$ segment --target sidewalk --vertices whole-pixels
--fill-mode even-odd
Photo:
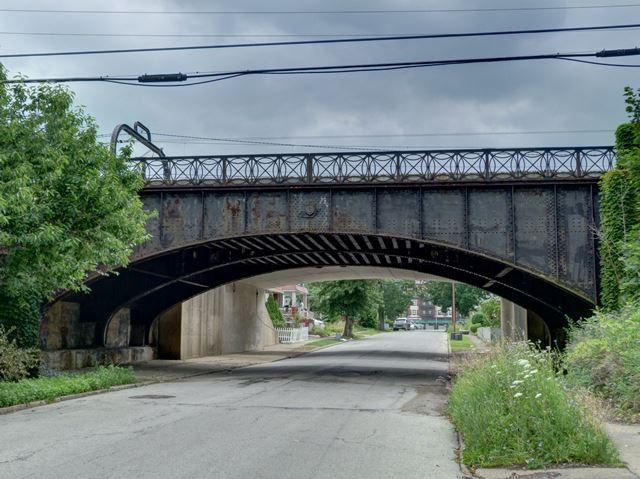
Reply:
[[[304,342],[289,344],[278,344],[267,347],[260,351],[252,351],[216,356],[203,357],[184,360],[155,360],[136,363],[132,365],[136,378],[140,381],[167,381],[202,375],[217,373],[257,364],[267,363],[297,356],[320,348],[308,344],[315,341],[319,338],[314,338]]]
[[[475,350],[479,352],[487,352],[489,349],[486,343],[475,335],[476,334],[469,334],[468,336],[471,341],[474,345],[476,349]]]

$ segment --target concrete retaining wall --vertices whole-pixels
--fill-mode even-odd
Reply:
[[[498,340],[502,337],[502,333],[500,328],[480,327],[477,331],[477,335],[483,340],[489,342]]]
[[[143,361],[154,359],[154,348],[147,346],[143,347],[102,348],[90,349],[80,349],[50,350],[41,352],[41,359],[44,365],[49,368],[62,370],[69,369],[78,369],[86,367],[92,367],[101,364],[129,364],[134,362]]]

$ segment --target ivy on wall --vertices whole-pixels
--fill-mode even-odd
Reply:
[[[636,302],[640,297],[640,90],[634,92],[631,88],[625,88],[627,108],[631,121],[619,126],[616,131],[617,164],[616,169],[605,174],[601,181],[601,220],[600,243],[601,271],[601,299],[604,309],[610,311],[617,310],[625,302]]]
[[[283,316],[273,295],[274,294],[269,294],[266,304],[266,308],[269,314],[271,320],[274,327],[285,327],[286,325]]]

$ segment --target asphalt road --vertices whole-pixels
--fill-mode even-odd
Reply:
[[[296,358],[231,371],[82,398],[0,416],[0,478],[253,478],[409,478],[450,479],[461,476],[453,455],[457,444],[453,429],[441,412],[446,396],[440,376],[447,374],[446,338],[443,333],[423,331],[385,333],[361,341],[345,343]]]

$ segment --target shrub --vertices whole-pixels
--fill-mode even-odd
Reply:
[[[376,311],[372,309],[368,311],[361,316],[358,321],[359,325],[365,328],[370,328],[374,329],[378,327],[378,316]]]
[[[22,349],[18,347],[15,340],[9,340],[9,335],[11,331],[6,332],[0,325],[0,381],[18,381],[29,376],[32,371],[37,367],[39,362],[38,351],[34,349]]]
[[[461,459],[466,465],[487,467],[510,465],[520,465],[537,469],[551,464],[574,462],[585,464],[618,464],[617,451],[600,426],[581,403],[567,392],[554,372],[554,355],[547,351],[539,351],[526,342],[496,347],[490,353],[470,357],[453,385],[447,411],[466,442]]]
[[[473,313],[470,319],[471,324],[476,324],[480,326],[486,325],[487,319],[485,315],[485,314],[479,311],[478,311],[474,313]]]
[[[629,306],[618,313],[599,314],[570,329],[568,346],[564,363],[567,370],[566,380],[570,386],[584,387],[609,402],[615,409],[616,414],[625,417],[633,416],[640,417],[640,311]]]
[[[481,325],[476,323],[472,323],[469,328],[470,332],[475,334],[475,332],[476,334],[478,329]]]
[[[284,327],[286,326],[284,319],[275,299],[272,294],[269,294],[266,304],[266,308],[268,312],[273,325],[275,328]]]
[[[337,333],[343,334],[345,324],[344,321],[338,321],[336,322],[329,322],[325,323],[325,329],[330,335],[334,335]]]
[[[321,337],[324,337],[329,336],[330,333],[326,330],[324,326],[316,325],[315,324],[312,328],[311,333],[317,335]]]
[[[501,303],[500,298],[496,296],[492,295],[491,296],[482,301],[478,306],[479,311],[484,315],[484,320],[482,323],[483,326],[496,327],[500,327]]]

